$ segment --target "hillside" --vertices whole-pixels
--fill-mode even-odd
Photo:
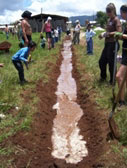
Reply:
[[[85,24],[85,20],[87,20],[92,21],[96,19],[96,15],[90,15],[92,16],[85,15],[81,16],[73,16],[69,18],[70,22],[71,20],[73,24],[77,19],[80,21],[81,25],[84,25]]]

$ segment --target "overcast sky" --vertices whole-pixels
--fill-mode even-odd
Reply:
[[[4,23],[8,23],[13,22],[21,18],[21,14],[22,14],[24,10],[28,10],[32,12],[32,16],[33,15],[41,13],[41,8],[43,9],[43,13],[56,14],[62,15],[64,16],[68,16],[89,15],[96,14],[97,11],[105,11],[105,8],[107,4],[111,2],[114,3],[117,9],[117,13],[119,13],[119,9],[121,5],[127,3],[127,0],[0,0],[0,24]]]

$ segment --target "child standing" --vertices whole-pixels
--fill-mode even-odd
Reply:
[[[16,54],[12,56],[12,61],[14,65],[18,72],[20,81],[20,84],[25,84],[23,83],[27,82],[24,77],[24,69],[22,64],[22,60],[24,62],[28,70],[28,57],[30,53],[31,52],[35,50],[36,44],[35,42],[31,41],[28,46],[29,47],[25,47],[19,50]]]
[[[54,48],[55,46],[55,33],[53,27],[51,30],[51,47]]]
[[[41,48],[45,48],[46,42],[46,40],[42,34],[41,36],[41,43],[40,44]]]
[[[91,26],[92,25],[88,24],[86,34],[84,35],[86,35],[87,49],[87,54],[89,55],[93,55],[93,41],[92,37],[96,34],[91,28]]]

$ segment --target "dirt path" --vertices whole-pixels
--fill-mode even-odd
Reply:
[[[77,97],[77,102],[81,107],[83,111],[83,115],[78,125],[81,131],[80,133],[84,138],[87,143],[86,145],[88,149],[88,156],[83,158],[83,160],[77,164],[68,164],[64,161],[66,160],[54,159],[51,154],[52,150],[51,136],[52,134],[53,121],[56,115],[56,110],[53,110],[53,106],[56,102],[56,97],[55,93],[57,89],[57,79],[60,73],[60,67],[62,59],[62,56],[60,56],[55,67],[50,75],[50,81],[48,84],[44,85],[42,81],[38,81],[37,86],[35,91],[40,100],[37,106],[38,109],[36,114],[34,116],[34,120],[32,124],[32,128],[30,132],[20,132],[7,140],[3,145],[6,145],[6,143],[10,143],[16,146],[19,150],[13,156],[14,159],[12,163],[15,168],[100,168],[105,167],[105,163],[102,156],[106,152],[108,145],[107,147],[106,137],[108,129],[108,125],[106,119],[101,110],[99,111],[97,107],[96,103],[91,101],[89,95],[83,93],[86,88],[82,87],[80,83],[80,75],[76,68],[76,56],[73,49],[73,61],[72,59],[73,67],[73,76],[76,81],[78,94]],[[86,79],[87,81],[87,74]]]

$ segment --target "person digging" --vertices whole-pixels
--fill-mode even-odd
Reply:
[[[26,83],[27,82],[25,78],[24,77],[24,70],[23,66],[22,61],[25,63],[27,70],[28,68],[28,62],[29,64],[28,58],[31,52],[33,52],[35,50],[36,44],[35,42],[31,41],[28,46],[29,47],[25,47],[16,52],[12,57],[12,61],[14,65],[18,72],[19,76],[20,84],[22,85]]]

